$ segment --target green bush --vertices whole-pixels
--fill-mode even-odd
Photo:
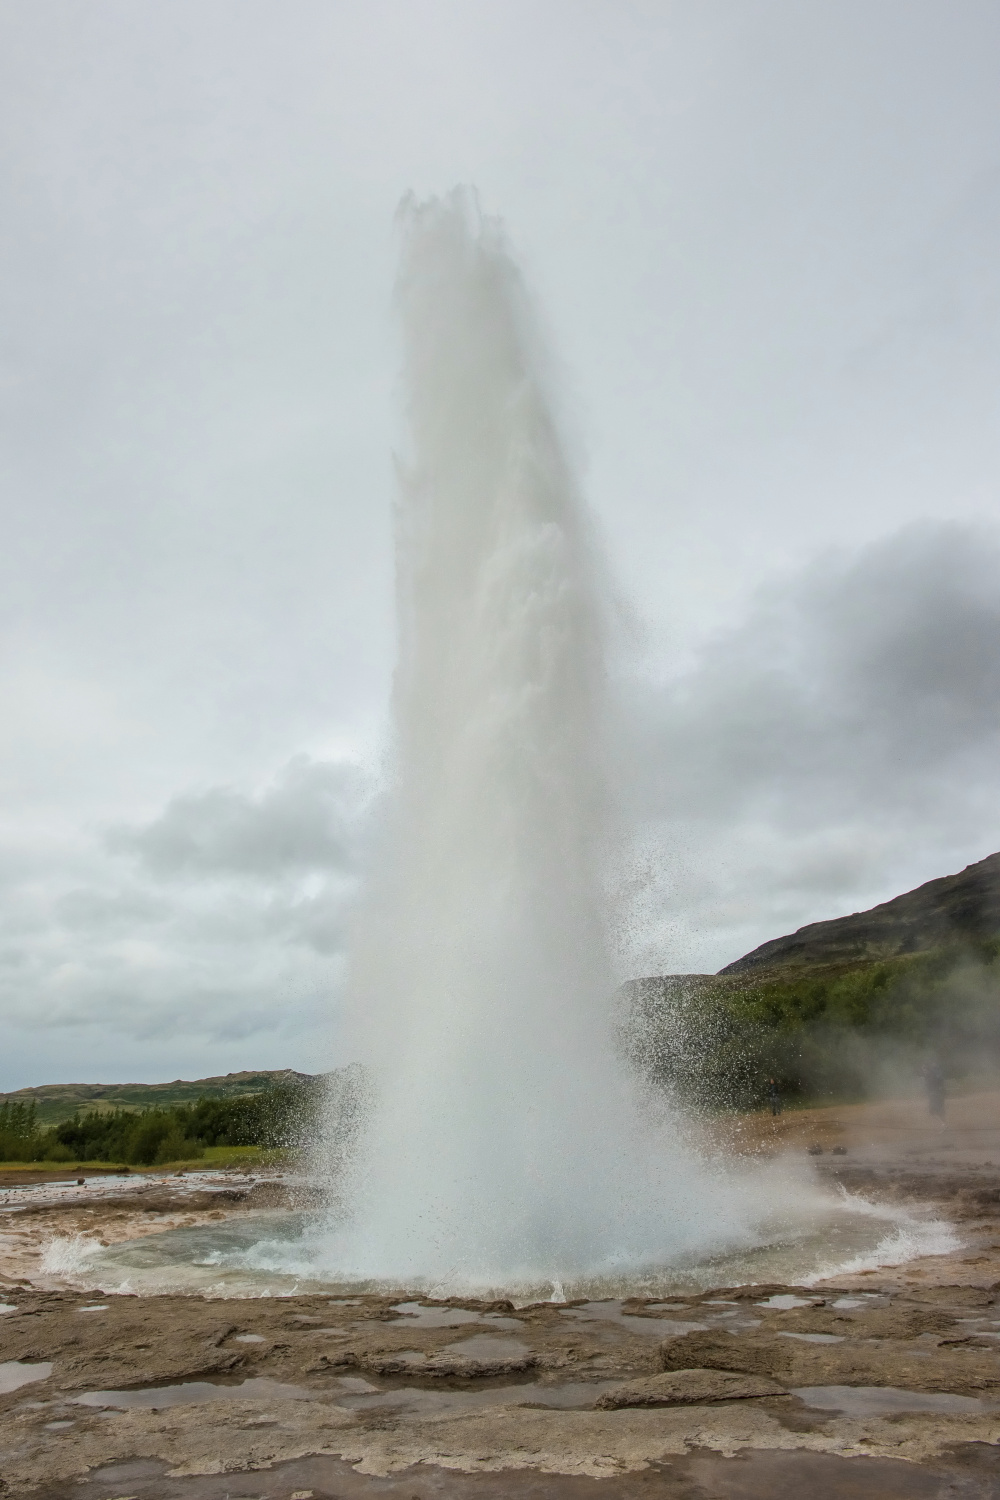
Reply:
[[[42,1158],[47,1144],[47,1136],[38,1128],[35,1102],[27,1103],[8,1101],[0,1105],[0,1160],[11,1161],[34,1161]]]
[[[208,1147],[278,1147],[300,1144],[314,1132],[322,1095],[322,1079],[305,1084],[281,1085],[256,1095],[225,1099],[205,1098],[192,1105],[181,1105],[166,1109],[95,1111],[79,1114],[55,1127],[49,1134],[48,1149],[66,1151],[65,1159],[117,1162],[147,1166],[200,1158]]]
[[[638,1071],[688,1102],[711,1107],[754,1107],[764,1102],[772,1076],[786,1100],[859,1099],[918,1082],[923,1064],[933,1055],[953,1080],[1000,1065],[1000,942],[994,940],[846,967],[842,965],[723,976],[677,976],[637,981],[623,988],[620,1009],[620,1045]]]

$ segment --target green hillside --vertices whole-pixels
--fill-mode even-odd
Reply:
[[[57,1125],[81,1112],[139,1111],[152,1108],[169,1109],[181,1105],[195,1104],[202,1099],[230,1099],[255,1095],[283,1085],[311,1082],[313,1076],[288,1069],[255,1072],[247,1071],[190,1081],[182,1080],[159,1084],[55,1084],[26,1088],[0,1095],[0,1108],[5,1103],[35,1105],[38,1124],[43,1127]]]
[[[955,875],[938,879],[865,912],[807,926],[790,935],[767,942],[714,975],[666,975],[637,980],[622,988],[620,1008],[622,1044],[641,1071],[693,1101],[715,1107],[760,1104],[773,1076],[786,1099],[858,1098],[917,1086],[927,1062],[939,1062],[951,1082],[1000,1072],[1000,854],[995,854]]]
[[[987,942],[1000,934],[1000,853],[995,853],[952,876],[938,878],[867,911],[808,925],[789,935],[769,941],[722,969],[722,975],[746,974],[820,965],[852,966],[970,943]]]

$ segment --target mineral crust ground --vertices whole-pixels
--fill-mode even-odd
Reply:
[[[1000,1093],[950,1100],[945,1126],[929,1121],[920,1102],[811,1110],[726,1123],[729,1147],[753,1153],[810,1150],[820,1175],[875,1200],[928,1205],[955,1226],[963,1247],[951,1253],[814,1284],[717,1288],[660,1300],[518,1306],[458,1299],[421,1304],[401,1293],[379,1297],[290,1296],[240,1299],[96,1294],[41,1271],[42,1250],[54,1238],[78,1235],[109,1242],[302,1202],[305,1187],[276,1180],[216,1176],[108,1181],[0,1183],[0,1394],[0,1494],[54,1500],[317,1500],[586,1497],[590,1500],[718,1500],[1000,1496]]]

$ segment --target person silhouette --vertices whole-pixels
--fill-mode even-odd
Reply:
[[[940,1061],[936,1058],[932,1058],[926,1065],[923,1071],[929,1112],[933,1117],[943,1120],[945,1112],[945,1081],[944,1074]]]
[[[780,1116],[782,1109],[782,1102],[780,1093],[775,1079],[772,1077],[769,1081],[769,1089],[768,1091],[772,1117]]]

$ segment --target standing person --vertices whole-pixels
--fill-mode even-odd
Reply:
[[[772,1077],[769,1081],[769,1089],[768,1091],[772,1117],[779,1117],[782,1111],[782,1103],[776,1080]]]
[[[924,1076],[929,1112],[932,1116],[943,1121],[945,1112],[945,1081],[942,1067],[938,1058],[934,1058],[927,1063],[924,1069]]]

